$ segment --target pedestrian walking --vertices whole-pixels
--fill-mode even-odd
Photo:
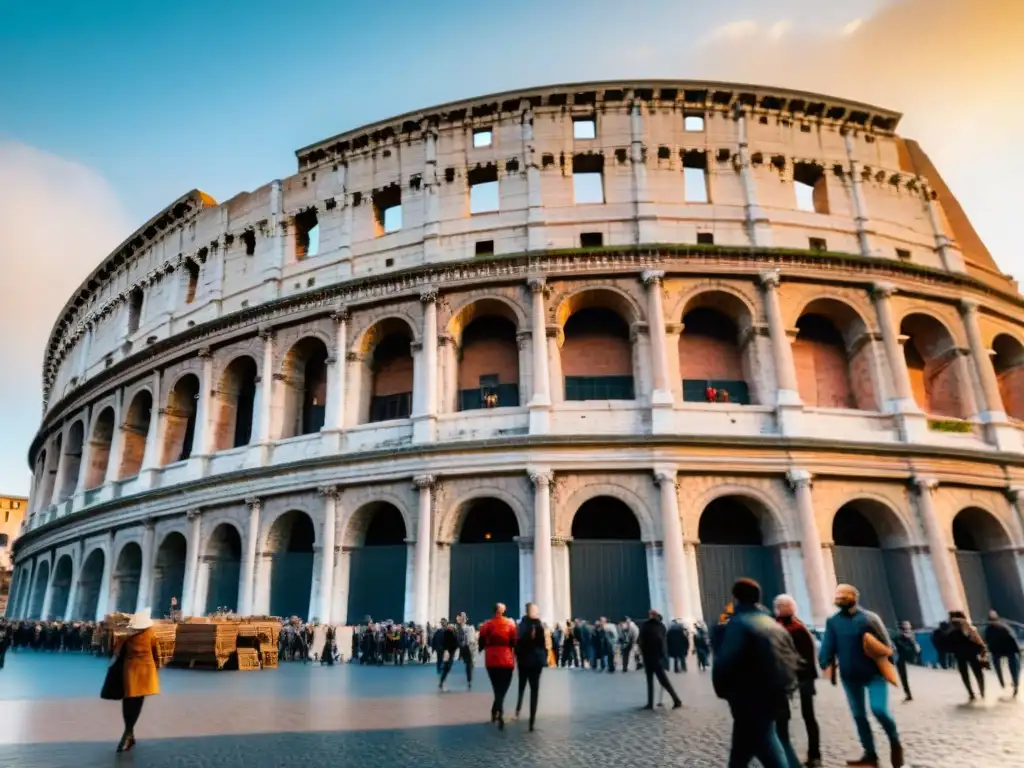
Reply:
[[[334,646],[335,642],[335,632],[333,626],[327,625],[325,634],[325,638],[320,657],[320,661],[321,665],[327,664],[333,667],[335,652]]]
[[[984,639],[991,656],[991,662],[1001,688],[1006,688],[1001,661],[1006,660],[1011,684],[1013,698],[1017,698],[1019,690],[1021,653],[1020,646],[1011,628],[1002,620],[997,612],[993,610],[989,612],[989,622],[985,630]],[[0,650],[0,667],[2,667],[2,650]]]
[[[446,691],[445,685],[455,660],[458,649],[458,635],[455,627],[442,619],[442,624],[439,655],[439,659],[443,659],[442,670],[442,674],[439,684],[439,691]]]
[[[674,673],[686,672],[686,658],[688,651],[688,640],[685,628],[679,619],[673,619],[667,630],[667,636],[668,656],[671,660]]]
[[[909,684],[908,665],[919,663],[921,650],[909,621],[903,621],[900,626],[899,631],[894,639],[894,643],[897,654],[896,659],[897,669],[905,696],[904,703],[911,702],[913,698]]]
[[[841,583],[835,591],[835,604],[840,610],[827,620],[819,655],[821,669],[834,668],[837,663],[841,674],[841,680],[863,750],[864,755],[846,764],[866,768],[879,766],[879,759],[867,714],[866,697],[872,713],[885,732],[890,743],[890,755],[893,768],[901,768],[904,763],[904,753],[894,718],[889,710],[888,695],[888,683],[883,676],[875,659],[867,654],[866,646],[871,642],[865,638],[868,634],[878,642],[891,647],[889,636],[880,618],[874,613],[863,609],[858,605],[859,591],[851,585]]]
[[[13,628],[8,626],[4,620],[0,618],[0,669],[4,669],[6,654],[13,641]]]
[[[946,644],[956,661],[957,667],[964,685],[969,695],[969,703],[977,700],[972,686],[970,677],[972,672],[977,682],[979,695],[984,701],[985,693],[984,669],[988,664],[988,653],[984,642],[977,630],[970,622],[963,611],[951,611],[949,615],[950,623],[946,636]]]
[[[500,729],[504,729],[504,700],[511,683],[515,662],[514,650],[517,644],[517,629],[515,623],[505,616],[506,606],[500,602],[495,605],[493,617],[482,625],[479,634],[479,645],[485,656],[485,664],[492,686],[494,697],[491,712],[491,722],[497,722]]]
[[[136,744],[134,729],[140,717],[145,697],[160,694],[158,671],[160,660],[158,641],[152,629],[151,609],[147,607],[132,616],[128,626],[128,635],[116,644],[115,653],[123,667],[122,711],[124,731],[117,747],[117,753],[130,751]]]
[[[534,730],[539,694],[539,684],[542,671],[547,662],[547,654],[545,630],[539,616],[539,609],[535,603],[526,603],[526,612],[519,625],[517,632],[516,657],[518,669],[518,694],[515,712],[516,718],[520,716],[526,688],[530,688],[530,702],[529,731]]]
[[[654,679],[656,678],[661,688],[668,692],[673,701],[673,709],[682,708],[682,703],[668,678],[666,671],[668,657],[667,632],[661,616],[657,611],[652,609],[647,620],[639,630],[638,643],[641,653],[647,685],[647,702],[643,709],[653,711],[654,699]]]
[[[464,664],[467,682],[467,689],[472,691],[472,682],[474,665],[473,648],[476,638],[476,632],[472,624],[468,622],[468,618],[466,612],[460,612],[456,618],[456,636],[458,657]]]
[[[815,687],[817,675],[816,650],[814,639],[807,627],[797,618],[797,604],[791,596],[784,594],[776,597],[774,603],[775,616],[780,625],[787,630],[802,663],[797,673],[797,677],[801,716],[804,722],[808,741],[808,755],[805,768],[817,768],[821,767],[820,732],[814,705],[816,692]],[[790,743],[788,726],[791,718],[789,700],[786,699],[776,726],[780,739],[784,746]]]

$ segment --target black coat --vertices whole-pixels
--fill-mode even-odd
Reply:
[[[652,617],[642,624],[639,631],[638,644],[645,665],[660,664],[668,656],[667,633],[666,627],[660,619]]]
[[[1015,636],[1010,628],[1000,619],[987,625],[984,635],[984,640],[991,654],[996,656],[1020,655],[1020,647]]]
[[[688,639],[682,625],[678,624],[671,624],[667,630],[667,643],[668,653],[673,657],[681,657],[687,655],[688,651]]]
[[[547,663],[547,653],[543,623],[538,619],[533,619],[524,617],[519,624],[517,642],[515,650],[518,664],[521,669],[536,669],[545,667]]]

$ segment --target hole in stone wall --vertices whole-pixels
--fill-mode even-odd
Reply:
[[[499,193],[498,170],[496,164],[488,164],[484,166],[479,166],[469,171],[467,177],[470,194],[470,214],[498,211],[500,199]]]
[[[245,248],[246,255],[250,256],[254,255],[256,243],[255,231],[251,230],[245,230],[240,236]]]
[[[577,155],[573,157],[573,188],[575,204],[604,203],[603,182],[603,155],[596,155]]]
[[[316,210],[309,209],[300,213],[295,216],[295,248],[296,260],[301,260],[318,255],[319,249],[319,227]]]
[[[376,235],[379,236],[401,230],[403,220],[402,211],[401,188],[397,185],[391,185],[375,192],[373,196],[373,200],[376,228]]]
[[[573,138],[577,140],[591,140],[596,138],[596,120],[592,117],[587,117],[583,118],[573,118]]]

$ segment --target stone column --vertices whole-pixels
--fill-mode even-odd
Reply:
[[[210,453],[211,439],[214,427],[212,409],[212,398],[214,385],[213,378],[213,360],[211,351],[207,346],[199,350],[198,354],[202,365],[199,397],[196,414],[196,424],[191,457],[196,458],[204,458]]]
[[[552,551],[551,486],[554,478],[548,469],[530,469],[530,478],[535,487],[534,500],[534,541],[533,564],[534,568],[533,587],[533,595],[540,611],[541,619],[549,626],[553,626],[556,620],[554,592],[554,565]]]
[[[415,362],[420,366],[420,375],[415,378],[420,386],[413,395],[414,403],[412,418],[413,422],[413,441],[417,443],[433,442],[436,434],[436,422],[438,395],[437,383],[438,375],[437,349],[438,345],[437,322],[437,289],[431,288],[421,292],[420,298],[424,313],[422,333],[422,349]]]
[[[107,615],[110,597],[112,576],[115,563],[114,558],[116,554],[114,547],[115,543],[115,531],[109,530],[106,537],[106,548],[96,611],[95,621],[100,622]]]
[[[938,485],[938,481],[932,478],[915,477],[913,481],[917,493],[919,514],[929,548],[932,565],[943,607],[946,611],[963,610],[956,568],[949,546],[946,540],[934,504],[932,493]]]
[[[336,546],[336,550],[332,590],[332,601],[331,616],[334,622],[342,626],[360,621],[362,617],[348,617],[348,606],[352,547]],[[400,620],[405,620],[404,614]]]
[[[153,519],[144,521],[143,528],[142,557],[138,592],[135,611],[137,612],[147,607],[151,607],[151,590],[153,578],[154,562],[155,527]]]
[[[923,191],[925,207],[933,233],[935,245],[934,249],[946,269],[951,272],[966,273],[966,268],[964,262],[963,255],[946,233],[943,226],[935,202],[934,191],[926,186]]]
[[[548,355],[546,316],[546,282],[544,277],[533,277],[528,282],[532,294],[531,317],[532,379],[532,395],[529,405],[530,417],[529,434],[547,434],[550,430],[550,413],[552,401],[550,391],[550,375]]]
[[[49,615],[52,602],[54,576],[56,569],[56,559],[52,552],[49,559],[50,566],[44,596],[43,604],[40,616],[41,620],[45,621],[50,619]]]
[[[347,324],[349,315],[347,309],[342,308],[331,314],[335,324],[335,343],[333,353],[328,357],[327,384],[328,390],[327,395],[324,430],[337,432],[345,429],[344,416],[345,412]]]
[[[324,501],[324,513],[321,561],[320,590],[320,602],[317,614],[323,624],[332,624],[333,595],[335,568],[336,526],[337,505],[340,499],[340,492],[338,486],[333,485],[319,487],[319,492]]]
[[[419,475],[412,480],[419,494],[415,556],[413,615],[414,622],[420,625],[425,625],[429,619],[430,591],[430,553],[432,548],[433,530],[431,517],[435,477],[431,475]]]
[[[971,356],[981,391],[981,410],[980,417],[986,426],[987,437],[991,443],[1001,450],[1020,450],[1021,444],[1020,439],[1015,430],[1009,425],[991,356],[991,352],[983,343],[978,317],[978,301],[964,297],[960,302],[960,309]]]
[[[522,606],[529,602],[537,603],[540,608],[535,586],[536,570],[533,539],[527,537],[514,537],[514,541],[518,544],[519,592],[519,606],[515,608],[509,605],[509,612],[515,615],[516,610],[522,610]],[[449,557],[449,572],[450,570],[450,555]],[[450,577],[449,579],[449,591],[450,589]],[[540,615],[543,617],[543,610]]]
[[[786,475],[794,494],[800,526],[800,543],[804,564],[804,570],[810,602],[808,607],[814,627],[824,627],[825,621],[831,613],[831,604],[821,539],[816,519],[811,488],[812,476],[808,471],[800,469],[790,469]]]
[[[256,405],[254,416],[253,443],[256,447],[255,454],[251,461],[258,466],[267,463],[272,439],[272,415],[274,391],[273,361],[274,357],[274,330],[268,327],[260,327],[259,335],[263,342],[261,365],[257,382]]]
[[[777,290],[780,283],[780,273],[776,270],[761,273],[760,280],[765,300],[765,309],[777,381],[777,405],[801,405],[790,341],[783,319]]]
[[[86,489],[86,484],[91,458],[91,444],[92,408],[90,406],[85,409],[84,428],[84,433],[82,445],[82,452],[80,458],[78,474],[73,495],[80,496]]]
[[[259,535],[261,500],[256,497],[250,497],[245,500],[249,513],[248,527],[245,542],[245,548],[241,571],[242,587],[239,596],[239,615],[244,616],[253,615],[257,547]]]
[[[440,182],[437,170],[437,147],[438,129],[436,123],[430,122],[424,131],[424,174],[423,179],[424,213],[423,221],[424,261],[430,263],[438,261],[440,254]]]
[[[661,271],[649,270],[642,273],[642,280],[647,289],[648,305],[648,322],[651,345],[651,355],[653,382],[651,401],[653,407],[672,407],[674,403],[669,381],[667,339],[667,332],[663,306],[663,293],[662,286],[665,273]]]
[[[678,502],[677,485],[677,470],[673,467],[655,468],[654,479],[660,490],[660,503],[663,543],[663,557],[665,572],[666,599],[670,618],[689,619],[692,613],[688,608],[690,588],[685,559],[684,542]]]
[[[869,228],[868,210],[863,191],[860,175],[860,164],[856,156],[851,132],[847,130],[844,134],[845,147],[848,159],[854,215],[861,255],[868,257],[875,256],[871,243],[872,233]]]
[[[639,100],[634,100],[630,106],[630,158],[632,174],[635,220],[636,224],[634,239],[635,244],[652,243],[656,241],[655,227],[657,223],[657,216],[652,203],[648,184],[644,154],[645,137],[643,111],[643,103]]]
[[[546,245],[544,226],[544,210],[542,196],[541,171],[536,155],[533,126],[534,114],[530,102],[525,100],[520,103],[523,110],[522,125],[523,163],[526,171],[527,189],[527,251],[543,250]]]
[[[115,418],[104,481],[104,484],[109,484],[117,480],[121,462],[123,446],[123,395],[123,389],[119,389],[115,392],[114,404]]]
[[[663,615],[667,615],[670,611],[667,594],[666,571],[663,542],[659,541],[644,541],[650,607]]]
[[[61,448],[57,456],[55,464],[56,468],[54,481],[50,496],[46,501],[48,505],[55,505],[61,501],[61,493],[63,482],[63,478],[66,471],[68,442],[69,435],[67,429],[61,429],[62,438],[60,444]],[[56,449],[56,441],[54,445]]]
[[[699,575],[697,557],[697,541],[684,540],[684,558],[689,587],[688,602],[690,612],[689,616],[683,615],[683,619],[689,621],[704,621],[704,616],[699,581]],[[712,613],[717,607],[711,607]]]
[[[891,283],[877,282],[872,285],[872,290],[878,321],[886,356],[893,381],[894,400],[887,409],[894,412],[920,412],[914,399],[899,332],[893,316],[890,298],[896,289]]]
[[[283,195],[282,184],[280,180],[275,180],[271,183],[270,200],[269,237],[271,241],[269,253],[261,254],[262,265],[261,278],[264,284],[264,301],[271,301],[277,298],[279,294],[281,277],[285,259],[285,247],[286,225],[283,215]]]
[[[200,510],[190,510],[185,514],[190,526],[190,530],[187,548],[187,556],[181,607],[182,615],[186,617],[196,615],[201,615],[202,611],[197,611],[196,602],[200,551],[202,547],[202,522]]]
[[[758,204],[756,181],[751,164],[746,121],[747,117],[741,106],[737,103],[734,107],[733,115],[736,122],[739,163],[745,202],[745,217],[750,243],[755,247],[768,247],[772,246],[769,222],[763,209]]]
[[[75,607],[78,599],[79,585],[81,579],[84,562],[84,540],[80,538],[72,555],[73,574],[69,588],[67,603],[63,619],[65,623],[72,622],[75,618]]]
[[[556,537],[552,539],[552,556],[554,567],[554,578],[555,606],[556,620],[563,621],[572,617],[569,549],[568,545],[569,539]]]
[[[151,378],[152,400],[152,405],[143,458],[140,474],[144,478],[143,482],[146,487],[152,487],[154,483],[154,475],[161,462],[162,435],[163,413],[164,415],[163,398],[161,390],[161,371],[154,371]]]
[[[1005,490],[1010,507],[1009,512],[1010,528],[1013,535],[1013,547],[1018,575],[1021,581],[1022,588],[1024,588],[1024,489],[1017,487],[1011,487]]]

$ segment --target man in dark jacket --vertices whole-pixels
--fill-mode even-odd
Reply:
[[[674,709],[682,708],[682,703],[666,674],[665,667],[668,656],[667,643],[667,633],[660,614],[654,610],[650,610],[648,619],[639,630],[638,644],[642,657],[647,684],[647,703],[644,709],[653,711],[654,699],[654,677],[663,688],[672,697]]]
[[[775,724],[784,701],[796,686],[796,673],[799,661],[788,633],[760,606],[761,592],[758,582],[744,578],[733,584],[734,611],[727,623],[723,624],[716,645],[712,669],[712,680],[716,694],[728,702],[734,720],[730,758],[728,764],[732,768],[748,766],[755,757],[765,768],[788,768],[789,762],[776,730]]]
[[[1021,650],[1015,635],[1008,625],[1001,619],[996,611],[992,610],[989,614],[989,623],[985,630],[984,639],[991,656],[991,662],[996,674],[1000,687],[1006,689],[1002,667],[1002,660],[1006,658],[1012,687],[1012,696],[1017,698],[1019,690]]]
[[[822,670],[838,664],[842,682],[864,752],[860,758],[846,764],[866,768],[879,766],[879,760],[865,705],[866,696],[872,713],[885,731],[890,743],[892,768],[902,768],[904,757],[896,725],[888,706],[888,683],[880,673],[877,662],[865,653],[865,635],[869,634],[885,645],[892,645],[883,623],[877,614],[858,607],[859,591],[851,585],[841,584],[836,588],[835,603],[840,610],[827,620],[819,655],[819,662]]]
[[[438,674],[442,674],[444,662],[444,642],[445,634],[447,630],[448,622],[446,618],[441,618],[439,627],[435,629],[430,641],[430,646],[436,655],[436,667]]]
[[[674,673],[678,673],[682,671],[686,671],[686,655],[688,651],[688,641],[686,635],[685,629],[678,619],[674,619],[667,630],[668,658],[671,659]]]
[[[778,623],[787,630],[797,652],[803,662],[797,674],[801,714],[806,729],[808,742],[808,756],[805,766],[809,768],[817,768],[821,767],[820,732],[814,709],[815,683],[817,676],[816,649],[813,637],[804,624],[796,617],[797,607],[795,600],[791,596],[784,594],[776,597],[774,601],[774,609]],[[791,716],[788,698],[781,711],[777,726],[781,740],[784,745],[790,742],[788,727]]]
[[[905,695],[904,703],[911,702],[913,698],[909,684],[908,664],[917,664],[920,658],[921,650],[910,622],[904,621],[900,625],[898,634],[894,637],[894,644],[897,654],[897,669]]]
[[[459,638],[455,626],[443,620],[443,628],[441,640],[441,649],[439,652],[439,656],[444,658],[441,678],[439,684],[439,690],[445,691],[445,683],[454,663],[459,647]]]

